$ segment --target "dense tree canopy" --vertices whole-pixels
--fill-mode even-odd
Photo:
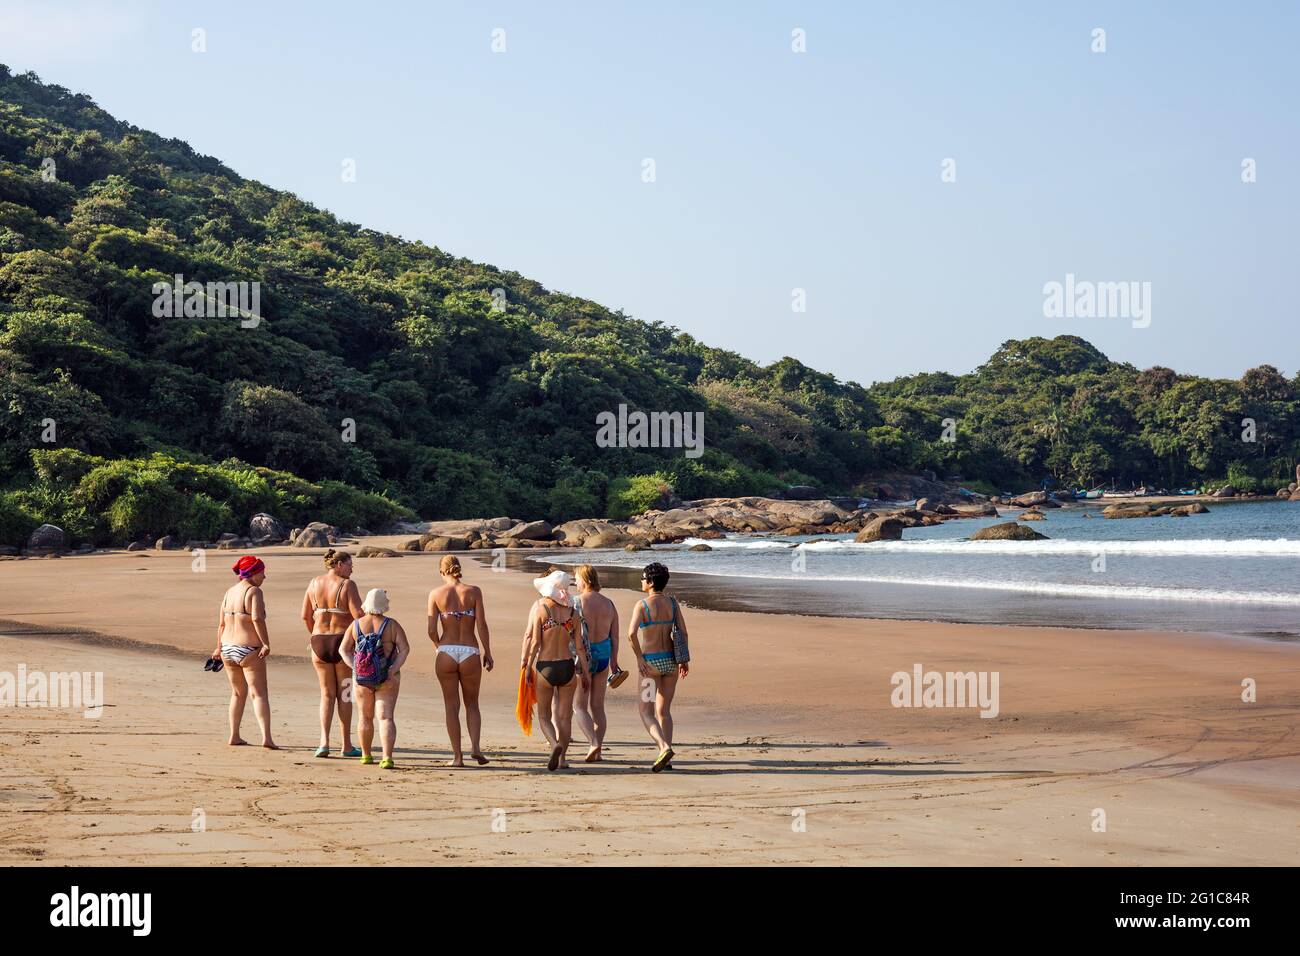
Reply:
[[[374,522],[409,511],[431,518],[501,513],[558,518],[627,508],[627,491],[671,485],[682,496],[762,493],[803,482],[850,494],[881,473],[929,469],[1000,487],[1041,481],[1197,484],[1227,479],[1264,484],[1286,478],[1300,449],[1299,384],[1264,365],[1232,383],[1116,364],[1075,336],[1009,342],[969,376],[927,372],[864,389],[786,358],[765,367],[662,324],[639,321],[589,301],[547,290],[523,276],[344,222],[287,193],[242,178],[214,159],[112,118],[89,99],[0,66],[0,492],[0,535],[62,515],[90,538],[121,540],[140,533],[189,532],[245,521],[256,496],[230,497],[247,475],[304,483],[297,497],[265,493],[255,502],[291,517],[328,502]],[[675,449],[598,447],[595,417],[622,404],[634,409],[706,413],[706,451],[694,459]],[[259,283],[258,321],[249,328],[236,316],[158,315],[158,289],[173,282],[200,283],[206,302],[215,283]],[[79,453],[83,473],[65,474],[40,463],[56,450]],[[95,471],[124,480],[134,468],[134,484],[86,484]],[[1242,441],[1244,417],[1256,421],[1254,442]],[[194,468],[206,468],[205,486],[196,491]]]

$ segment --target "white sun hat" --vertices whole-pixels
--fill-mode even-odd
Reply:
[[[568,572],[561,570],[556,570],[545,576],[534,579],[533,583],[536,590],[544,597],[566,605],[570,603],[569,589],[571,588],[571,579]]]
[[[369,614],[385,615],[390,607],[387,591],[381,588],[376,588],[368,591],[362,603],[363,610]]]

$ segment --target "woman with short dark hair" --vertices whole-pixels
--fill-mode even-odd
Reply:
[[[642,589],[646,596],[635,608],[629,624],[628,639],[635,655],[642,680],[642,690],[639,711],[643,724],[660,751],[652,767],[653,772],[671,769],[673,729],[671,707],[679,677],[684,679],[689,671],[689,655],[686,651],[687,632],[680,606],[676,599],[664,593],[669,577],[668,568],[655,561],[643,568]],[[654,695],[647,693],[653,687]]]

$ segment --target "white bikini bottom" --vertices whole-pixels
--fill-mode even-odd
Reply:
[[[446,654],[458,663],[462,663],[470,657],[479,653],[478,647],[469,645],[444,644],[439,647],[439,652]]]

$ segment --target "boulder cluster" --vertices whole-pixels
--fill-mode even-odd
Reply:
[[[664,508],[647,511],[629,520],[579,519],[558,524],[507,517],[442,521],[398,526],[416,535],[394,548],[364,545],[356,552],[359,557],[399,557],[405,552],[449,552],[504,548],[570,548],[643,550],[655,544],[720,538],[733,533],[796,536],[853,533],[858,543],[901,539],[905,528],[928,526],[955,519],[999,517],[998,505],[1021,509],[1018,522],[1040,522],[1072,494],[1035,491],[1005,498],[958,493],[928,476],[897,479],[898,488],[881,486],[882,493],[921,489],[928,491],[912,507],[900,508],[868,499],[824,497],[815,489],[798,486],[772,497],[760,496],[667,501]],[[302,548],[323,548],[372,533],[362,528],[345,530],[321,521],[290,529],[269,513],[253,515],[246,534],[223,533],[214,541],[182,540],[170,535],[133,541],[127,551],[211,549],[246,550],[282,544]],[[24,548],[0,547],[0,560],[93,552],[88,544],[71,550],[62,529],[46,523],[32,532]],[[1125,501],[1104,506],[1100,514],[1111,519],[1169,516],[1182,517],[1209,511],[1200,501],[1178,506]],[[971,535],[972,540],[1039,540],[1046,536],[1013,520],[983,528]],[[1300,502],[1300,467],[1295,482],[1277,491],[1276,497]],[[1230,485],[1214,493],[1217,498],[1246,497]],[[694,549],[707,550],[709,545],[696,543]]]
[[[1134,502],[1124,502],[1126,503],[1109,505],[1102,509],[1103,517],[1111,519],[1136,518],[1163,516],[1174,516],[1179,517],[1205,513],[1209,511],[1203,503],[1195,502],[1181,506],[1153,505]]]

